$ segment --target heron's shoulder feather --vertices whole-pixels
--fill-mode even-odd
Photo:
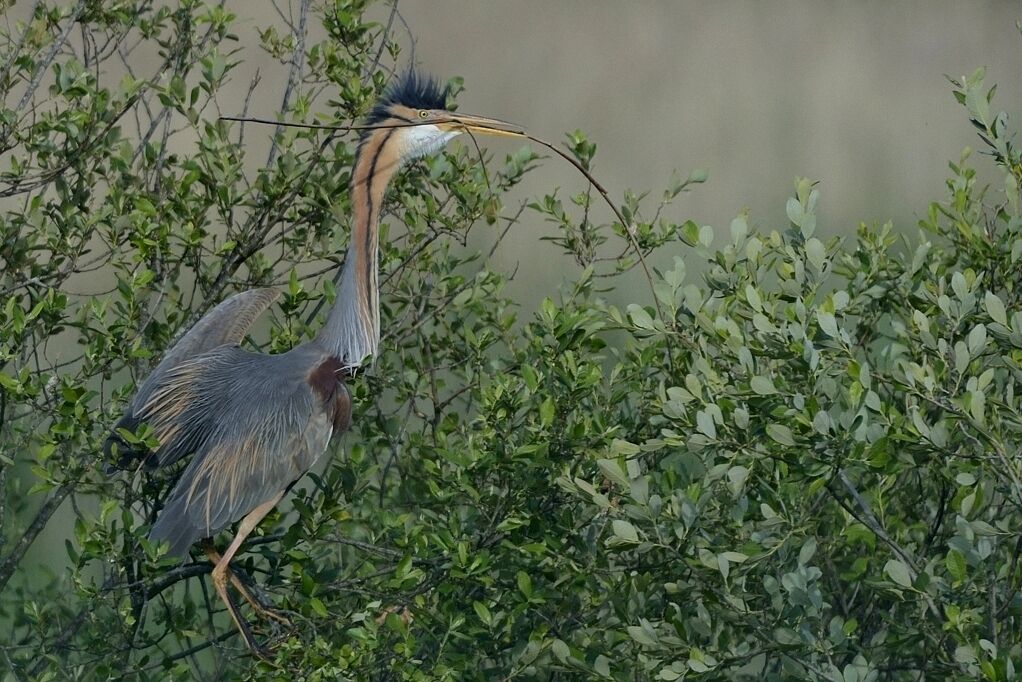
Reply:
[[[137,457],[144,457],[146,452],[132,450],[117,433],[120,428],[134,431],[141,422],[139,414],[143,405],[149,402],[154,391],[165,383],[169,372],[189,360],[220,346],[237,344],[242,341],[254,322],[280,295],[280,291],[273,288],[259,288],[238,293],[226,299],[209,311],[172,345],[139,388],[123,417],[116,424],[103,447],[109,460],[114,445],[118,445],[120,466],[124,466]]]

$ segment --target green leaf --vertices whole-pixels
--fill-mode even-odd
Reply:
[[[970,354],[975,357],[983,350],[986,344],[987,338],[986,328],[984,324],[980,323],[972,329],[968,336],[968,346]]]
[[[611,443],[610,452],[612,455],[619,456],[631,457],[638,454],[641,450],[639,446],[625,440],[614,438]]]
[[[551,645],[551,651],[558,660],[563,663],[567,661],[570,656],[570,649],[564,641],[560,639],[554,639]]]
[[[473,609],[481,621],[488,626],[492,624],[492,616],[487,606],[479,601],[473,601]]]
[[[945,558],[945,565],[949,574],[956,583],[961,583],[967,578],[967,565],[964,556],[956,550],[952,549],[947,554]]]
[[[819,311],[817,314],[817,322],[820,328],[824,333],[833,338],[839,338],[839,333],[837,323],[834,315],[831,313],[823,311]]]
[[[799,552],[798,561],[799,565],[806,566],[815,554],[818,546],[817,541],[812,537],[808,537]]]
[[[630,304],[627,308],[628,313],[634,325],[640,329],[651,330],[655,329],[653,319],[645,309],[636,304]]]
[[[750,388],[757,394],[763,396],[775,394],[778,393],[772,382],[768,377],[756,375],[750,381]]]
[[[909,569],[905,563],[895,559],[889,559],[884,566],[884,571],[892,581],[903,587],[907,588],[912,586],[912,581]]]
[[[822,272],[826,258],[826,248],[820,240],[815,238],[809,238],[805,245],[806,255],[807,259],[817,272]]]
[[[634,544],[639,542],[638,534],[634,526],[628,521],[621,519],[616,519],[612,521],[612,531],[615,537],[624,543]]]
[[[0,387],[1,387],[13,393],[20,392],[22,384],[16,379],[5,373],[0,370]]]
[[[737,245],[748,235],[748,225],[746,215],[742,214],[732,220],[729,227],[733,243]]]
[[[636,642],[641,645],[648,646],[655,646],[659,643],[654,632],[651,627],[627,626],[627,631],[630,637]]]
[[[700,231],[699,226],[690,220],[682,225],[679,232],[682,239],[688,246],[695,246],[699,243]]]
[[[714,232],[712,227],[708,225],[702,225],[699,230],[699,243],[706,247],[711,247],[714,237]]]
[[[746,554],[738,552],[732,551],[726,551],[719,555],[726,559],[730,562],[735,563],[741,563],[745,562],[749,558]]]
[[[986,292],[984,303],[986,310],[993,321],[1001,324],[1007,326],[1008,324],[1005,308],[1003,303],[999,297],[990,291]]]
[[[541,426],[548,427],[553,423],[555,408],[552,398],[548,397],[540,404],[539,411]]]
[[[529,575],[523,571],[518,571],[516,575],[516,581],[520,592],[528,599],[532,597],[533,591],[532,581]]]
[[[318,597],[311,597],[308,601],[309,606],[316,615],[322,618],[326,618],[329,614],[327,609],[323,602]]]
[[[766,431],[769,437],[782,445],[789,446],[796,445],[790,428],[784,425],[775,423],[771,423],[766,426]]]
[[[716,439],[716,427],[712,417],[706,410],[701,410],[696,413],[696,420],[697,430],[711,439]]]
[[[613,459],[598,459],[597,463],[601,471],[610,481],[623,488],[628,489],[630,486],[630,480],[626,473],[617,460]]]
[[[745,293],[746,299],[751,307],[758,312],[762,311],[762,301],[758,291],[753,285],[750,284],[745,287]]]

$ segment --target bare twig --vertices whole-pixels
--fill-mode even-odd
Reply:
[[[71,483],[66,482],[57,488],[36,514],[34,519],[4,559],[0,564],[0,592],[4,589],[26,552],[71,491],[73,487]]]
[[[918,563],[915,558],[911,555],[889,536],[877,519],[868,503],[862,496],[843,470],[838,470],[835,476],[846,490],[860,510],[861,514],[857,513],[849,506],[828,486],[827,489],[838,503],[855,518],[872,532],[894,552],[905,565],[910,574],[910,578],[914,583],[919,573]],[[924,591],[918,592],[926,602],[931,612],[936,619],[943,621],[942,613],[931,596]]]
[[[68,39],[75,25],[85,8],[85,0],[79,0],[72,11],[66,24],[51,46],[50,50],[42,60],[36,64],[35,72],[33,77],[17,106],[15,112],[20,113],[33,97],[49,67]]]
[[[279,112],[282,118],[288,112],[292,95],[301,79],[305,61],[305,50],[307,34],[307,21],[311,0],[302,0],[296,34],[297,42],[291,58],[288,78]],[[266,162],[266,168],[271,167],[279,151],[279,134],[282,126],[278,125],[273,138]]]

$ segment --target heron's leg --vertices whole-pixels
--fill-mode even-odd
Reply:
[[[226,586],[229,576],[229,563],[249,534],[277,503],[284,494],[282,490],[271,499],[257,506],[242,519],[237,533],[220,560],[214,567],[211,574],[214,586],[223,602],[227,605],[230,614],[250,650],[259,653],[260,649],[253,639],[246,622],[242,618],[236,606],[227,591]]]
[[[292,625],[291,621],[282,613],[266,606],[238,576],[232,569],[227,568],[226,573],[232,585],[250,605],[256,613],[262,617],[274,620],[287,627]],[[222,558],[213,545],[211,540],[207,539],[202,546],[205,553],[214,566],[220,563]]]

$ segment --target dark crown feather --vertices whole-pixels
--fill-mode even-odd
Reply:
[[[430,76],[421,74],[413,70],[409,70],[389,85],[366,119],[366,123],[370,125],[381,122],[389,116],[388,111],[391,106],[398,104],[414,109],[445,109],[448,92],[448,87],[442,87],[436,79]]]

